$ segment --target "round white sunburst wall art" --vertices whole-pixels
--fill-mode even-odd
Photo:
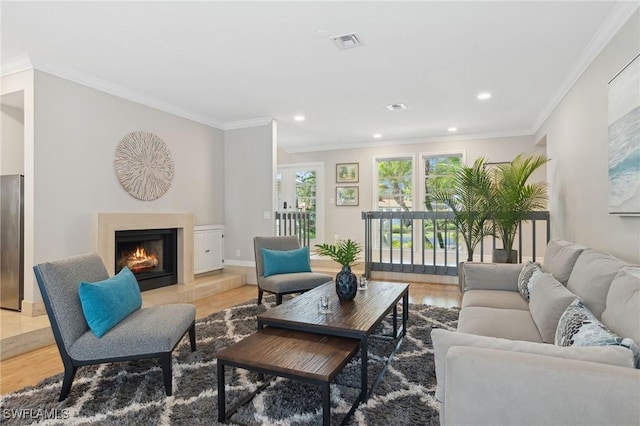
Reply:
[[[121,140],[117,148],[115,158],[115,169],[120,182],[125,190],[134,197],[140,200],[147,201],[155,200],[163,196],[170,188],[174,174],[174,162],[168,148],[161,138],[150,132],[136,131],[128,134]]]

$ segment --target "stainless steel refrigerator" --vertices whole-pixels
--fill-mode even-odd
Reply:
[[[24,266],[23,250],[24,230],[23,220],[24,216],[24,178],[21,174],[0,176],[0,246],[1,250],[0,265],[0,308],[16,310],[21,310],[21,304],[24,294],[24,278],[23,274]]]

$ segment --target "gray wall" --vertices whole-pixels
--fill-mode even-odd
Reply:
[[[608,96],[608,81],[640,52],[640,12],[636,11],[617,34],[577,81],[536,134],[536,140],[546,137],[548,153],[553,159],[548,168],[548,179],[551,188],[550,205],[553,235],[606,251],[631,262],[640,263],[640,217],[626,217],[608,214],[608,133],[607,118]]]
[[[62,258],[92,250],[93,220],[97,212],[192,212],[196,224],[224,224],[223,172],[224,164],[224,136],[222,131],[114,96],[41,72],[35,72],[35,130],[34,145],[35,181],[34,234],[34,263]],[[140,201],[131,196],[122,187],[113,168],[115,151],[122,137],[135,130],[150,131],[159,136],[170,149],[175,165],[175,176],[170,189],[164,196],[154,201]]]
[[[254,260],[253,247],[253,237],[273,235],[274,231],[273,219],[274,203],[275,163],[275,148],[276,142],[274,132],[276,122],[269,125],[225,131],[224,142],[225,165],[224,169],[225,183],[224,193],[225,205],[225,263],[230,265],[251,266]]]

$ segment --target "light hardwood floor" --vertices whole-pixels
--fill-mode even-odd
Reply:
[[[0,362],[0,394],[9,393],[27,386],[34,385],[49,376],[63,372],[63,367],[56,345],[51,345],[19,356],[17,356]],[[461,295],[456,285],[417,283],[410,283],[410,303],[419,304],[427,304],[444,307],[460,306]],[[244,286],[199,299],[192,302],[196,307],[196,317],[201,318],[235,305],[257,297],[257,287],[252,285],[244,285]]]

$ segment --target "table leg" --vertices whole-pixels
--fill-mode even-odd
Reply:
[[[362,390],[361,392],[362,398],[362,402],[366,403],[368,396],[368,378],[367,374],[368,364],[368,357],[367,338],[366,334],[361,340],[360,346],[361,352],[361,386]]]
[[[218,386],[218,422],[225,422],[226,418],[225,384],[224,368],[224,364],[218,360],[217,364]]]
[[[322,387],[323,421],[323,426],[330,426],[330,384],[328,381],[327,383],[323,383]]]
[[[406,336],[407,330],[407,326],[409,311],[408,304],[409,306],[409,297],[408,290],[404,293],[403,298],[403,336]]]
[[[397,325],[397,305],[396,303],[393,307],[393,335],[392,333],[393,338],[398,338]]]

